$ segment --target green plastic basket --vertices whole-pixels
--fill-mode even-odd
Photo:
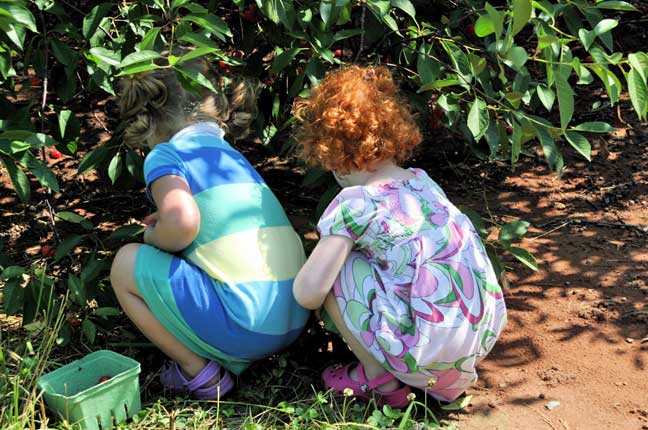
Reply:
[[[43,394],[48,407],[69,422],[77,424],[84,430],[107,430],[131,417],[141,410],[139,382],[140,365],[137,361],[108,350],[100,350],[42,376],[37,383]],[[110,376],[108,380],[100,383],[99,380],[104,376]]]

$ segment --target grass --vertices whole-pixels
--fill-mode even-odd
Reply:
[[[374,402],[361,403],[350,397],[335,399],[331,394],[318,391],[319,372],[327,360],[338,359],[343,362],[351,358],[350,353],[340,342],[327,337],[318,327],[306,331],[297,344],[282,353],[257,363],[239,377],[236,391],[221,401],[201,402],[163,397],[164,393],[153,371],[159,367],[162,354],[145,342],[119,343],[120,339],[129,328],[123,327],[115,332],[102,334],[103,346],[112,349],[122,348],[119,352],[139,359],[143,368],[141,379],[143,410],[131,420],[117,428],[133,430],[174,429],[227,429],[231,430],[290,429],[340,430],[351,429],[453,429],[454,425],[438,421],[438,403],[419,392],[417,398],[403,411],[386,407],[378,408]],[[65,319],[66,310],[64,306],[49,306],[47,312],[34,322],[23,327],[19,318],[0,316],[0,430],[44,429],[77,430],[80,426],[58,420],[47,408],[36,387],[36,382],[41,375],[100,347],[77,342],[61,347],[59,333]]]

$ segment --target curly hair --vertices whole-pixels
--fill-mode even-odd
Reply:
[[[247,137],[251,132],[251,127],[257,113],[256,88],[252,83],[243,79],[234,79],[214,74],[205,61],[200,60],[188,65],[209,77],[217,92],[205,91],[197,93],[184,90],[174,70],[165,68],[127,76],[120,81],[119,103],[124,142],[131,147],[145,147],[152,136],[168,138],[189,124],[201,121],[214,121],[225,131],[228,138],[234,141]]]
[[[421,135],[406,102],[399,97],[395,83],[389,70],[385,67],[368,67],[351,66],[329,73],[313,90],[310,98],[299,101],[296,106],[295,115],[301,126],[294,135],[300,147],[300,155],[309,165],[337,171],[342,174],[347,174],[352,170],[371,170],[371,165],[391,158],[398,163],[405,161],[411,154],[414,147],[421,142]]]

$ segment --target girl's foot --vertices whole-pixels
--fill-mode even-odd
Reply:
[[[234,387],[234,382],[230,373],[225,370],[221,373],[221,366],[217,363],[213,361],[209,361],[205,367],[192,379],[187,378],[179,366],[176,362],[171,362],[164,366],[160,374],[160,379],[163,386],[170,391],[182,394],[187,394],[192,398],[200,400],[216,400],[230,391]]]
[[[376,397],[379,407],[386,404],[395,408],[401,408],[407,406],[409,403],[408,395],[411,391],[408,385],[403,385],[399,388],[388,390],[393,386],[393,382],[398,383],[394,375],[388,372],[383,375],[371,380],[367,379],[364,368],[361,363],[351,363],[345,366],[338,365],[329,367],[325,369],[322,375],[323,381],[326,388],[332,390],[334,394],[343,396],[345,389],[351,389],[355,397],[366,399],[370,399],[372,395]]]

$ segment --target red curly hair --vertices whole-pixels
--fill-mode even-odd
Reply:
[[[347,174],[352,170],[371,170],[371,165],[391,158],[397,163],[403,163],[411,154],[413,149],[421,140],[421,135],[406,102],[397,95],[397,89],[390,72],[386,67],[366,67],[350,66],[327,74],[323,80],[314,88],[309,99],[301,100],[296,107],[295,116],[302,125],[295,136],[301,147],[301,157],[310,165],[336,171],[342,174]]]

